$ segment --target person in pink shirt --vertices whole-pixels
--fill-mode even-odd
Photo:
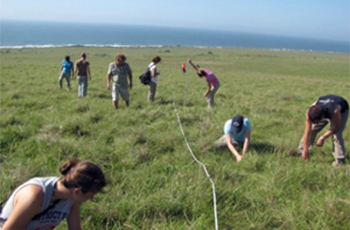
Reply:
[[[207,99],[209,109],[210,108],[214,105],[214,96],[220,86],[220,83],[218,79],[215,75],[214,73],[207,69],[199,68],[199,66],[194,65],[190,58],[188,61],[191,65],[197,72],[197,75],[202,78],[203,77],[205,77],[206,80],[208,85],[208,88],[204,95]]]

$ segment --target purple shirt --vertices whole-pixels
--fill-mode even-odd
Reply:
[[[215,75],[213,74],[214,73],[206,69],[203,70],[206,72],[206,76],[205,76],[207,81],[209,81],[212,86],[216,86],[219,85],[219,81]]]

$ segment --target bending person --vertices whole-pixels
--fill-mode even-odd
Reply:
[[[132,79],[133,81],[132,71],[128,63],[124,62],[126,61],[126,57],[124,54],[118,53],[116,56],[116,61],[109,64],[109,66],[107,74],[107,89],[110,89],[110,84],[111,80],[113,81],[112,98],[113,104],[116,109],[118,109],[119,93],[125,102],[126,106],[129,107],[129,93],[128,86],[130,90],[131,90],[133,86]],[[129,78],[129,84],[128,81],[128,76]]]
[[[223,136],[215,142],[215,147],[220,148],[227,147],[236,158],[237,162],[240,162],[245,154],[247,153],[249,147],[251,135],[251,128],[250,121],[246,118],[240,115],[239,114],[226,122],[224,128],[224,136]],[[241,154],[239,153],[238,149],[243,149]]]
[[[208,107],[212,107],[214,104],[214,96],[220,86],[220,83],[218,79],[214,74],[214,73],[207,69],[202,69],[195,65],[194,64],[191,60],[192,59],[188,59],[188,61],[195,70],[196,70],[197,74],[200,78],[205,77],[208,87],[207,91],[204,93],[204,97],[207,97]]]
[[[316,145],[319,147],[323,146],[325,140],[331,136],[333,136],[333,155],[336,161],[333,164],[334,166],[345,163],[345,150],[344,141],[342,137],[342,133],[345,128],[349,113],[349,106],[347,101],[343,98],[339,96],[335,95],[327,95],[319,98],[306,112],[305,131],[302,139],[299,145],[298,151],[298,155],[301,155],[304,160],[309,159],[309,151],[314,143],[316,135],[330,122],[330,129],[325,132],[317,141]]]
[[[54,229],[63,219],[67,219],[68,230],[81,230],[80,215],[80,206],[85,202],[91,199],[107,185],[103,171],[96,165],[88,161],[81,161],[73,159],[65,162],[60,166],[60,171],[64,177],[52,177],[34,178],[24,183],[15,190],[9,198],[0,215],[0,229],[4,230],[21,229],[27,230],[32,229]]]

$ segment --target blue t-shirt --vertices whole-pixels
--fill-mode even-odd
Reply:
[[[66,73],[71,73],[72,68],[74,64],[73,63],[72,61],[66,62],[68,61],[64,60],[62,62],[62,70]]]
[[[225,124],[224,129],[224,133],[226,134],[230,134],[232,140],[237,141],[244,142],[245,140],[245,132],[247,131],[251,131],[251,126],[249,120],[246,118],[244,118],[243,122],[243,126],[241,131],[237,134],[231,131],[232,121],[232,119],[228,120]]]

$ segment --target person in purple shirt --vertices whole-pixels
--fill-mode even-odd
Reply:
[[[188,61],[191,65],[197,72],[197,74],[200,78],[205,77],[206,80],[208,85],[208,88],[204,95],[207,99],[209,109],[210,108],[214,105],[214,96],[220,86],[220,83],[218,79],[215,75],[214,73],[207,69],[200,68],[194,64],[191,60],[192,59],[188,59]]]

